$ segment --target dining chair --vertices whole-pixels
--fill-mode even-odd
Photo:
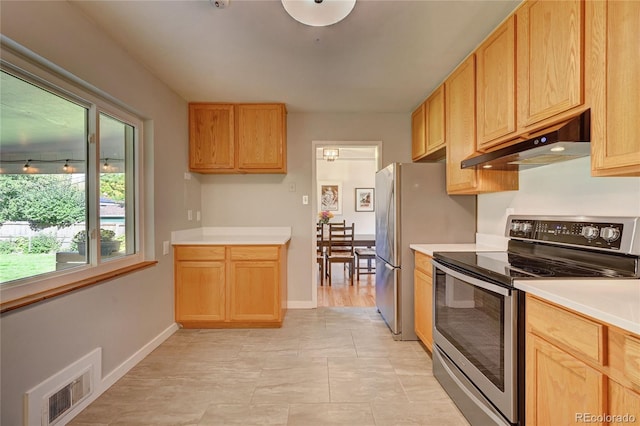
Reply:
[[[351,285],[353,285],[353,280],[355,264],[354,243],[354,234],[355,224],[353,223],[349,226],[342,224],[337,224],[329,223],[329,243],[327,249],[327,254],[326,258],[327,262],[328,280],[330,286],[332,280],[331,275],[332,265],[335,263],[342,263],[348,271]]]
[[[361,247],[355,249],[355,259],[356,279],[359,280],[361,275],[370,274],[375,274],[375,261],[376,255],[375,248],[367,247]],[[361,263],[362,259],[366,261],[366,266],[363,266]]]
[[[320,281],[320,285],[322,286],[324,282],[325,269],[326,259],[326,252],[324,243],[323,239],[324,239],[323,231],[324,233],[324,225],[321,223],[317,223],[316,227],[317,249],[317,264],[319,265]]]

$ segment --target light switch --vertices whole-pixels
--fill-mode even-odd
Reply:
[[[309,201],[309,199],[308,195],[303,195],[302,197],[302,201],[303,205],[308,205]]]
[[[193,212],[192,210],[188,210],[187,213],[187,217],[188,221],[192,221],[193,219]]]
[[[163,255],[168,255],[169,253],[170,245],[169,241],[163,241]]]
[[[200,211],[196,211],[196,221],[200,221],[201,219],[201,213]]]

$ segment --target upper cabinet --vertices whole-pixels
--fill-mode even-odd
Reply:
[[[230,104],[189,104],[189,167],[191,171],[207,173],[213,173],[221,171],[232,171],[235,165],[234,106]]]
[[[551,118],[555,121],[562,119],[561,115],[584,105],[584,76],[585,54],[584,46],[585,4],[582,0],[549,1],[535,0],[526,2],[516,11],[517,43],[517,77],[518,125],[524,130]]]
[[[449,76],[444,85],[447,93],[445,111],[447,149],[446,154],[446,168],[447,190],[448,194],[473,194],[518,189],[518,171],[508,171],[481,169],[460,169],[460,163],[464,159],[477,154],[476,147],[476,126],[475,55],[472,54]]]
[[[477,50],[477,145],[479,149],[485,149],[496,145],[509,137],[513,137],[516,131],[516,70],[515,17],[511,16],[482,43]]]
[[[445,86],[441,85],[429,96],[425,102],[426,110],[425,109],[426,125],[426,139],[427,155],[433,154],[444,148],[446,140],[445,135]]]
[[[445,104],[445,87],[441,84],[412,114],[412,161],[429,160],[437,160],[443,158],[445,153],[445,116],[444,112]]]
[[[640,92],[640,55],[638,49],[640,37],[640,1],[616,1],[600,2],[588,1],[586,7],[594,22],[587,27],[589,38],[594,44],[592,57],[592,111],[591,118],[592,176],[640,176],[640,126],[637,121],[640,116],[640,104],[637,97]]]
[[[191,171],[203,173],[286,173],[286,109],[284,104],[230,104],[208,103],[190,103],[189,108],[189,166]]]
[[[559,2],[532,0],[523,2],[516,12],[491,34],[477,49],[477,146],[479,151],[491,150],[524,139],[528,134],[547,126],[570,118],[587,109],[585,79],[585,3],[581,0],[570,0]]]
[[[426,132],[425,103],[421,103],[412,114],[412,160],[417,161],[423,158],[426,153]]]

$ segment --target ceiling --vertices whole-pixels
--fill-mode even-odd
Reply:
[[[444,1],[358,0],[351,14],[341,21],[328,27],[312,27],[299,23],[289,16],[279,0],[230,0],[226,8],[218,9],[207,0],[171,1],[86,1],[70,1],[159,78],[187,101],[247,102],[285,102],[289,112],[392,112],[409,113],[519,4],[521,0],[494,0]]]

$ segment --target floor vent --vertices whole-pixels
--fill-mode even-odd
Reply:
[[[91,371],[87,370],[80,376],[76,378],[70,383],[66,385],[48,398],[48,409],[44,414],[43,419],[47,419],[46,426],[55,425],[60,418],[62,416],[90,395],[93,389],[91,377]]]
[[[101,350],[97,349],[27,392],[25,396],[25,425],[32,426],[44,426],[63,425],[67,423],[89,403],[88,399],[94,393],[99,382],[101,370]]]

